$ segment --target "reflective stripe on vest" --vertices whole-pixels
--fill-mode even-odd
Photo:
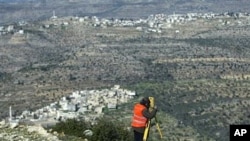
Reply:
[[[133,110],[134,114],[132,120],[131,126],[136,127],[145,127],[147,122],[147,118],[143,116],[142,112],[146,107],[140,104],[136,104],[134,107],[134,112]]]

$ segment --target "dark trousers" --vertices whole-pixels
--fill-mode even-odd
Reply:
[[[138,132],[134,130],[134,141],[143,141],[143,133]]]

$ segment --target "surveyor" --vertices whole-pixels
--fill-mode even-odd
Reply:
[[[157,111],[157,107],[155,106],[152,111],[149,111],[150,101],[148,97],[144,97],[140,102],[135,104],[134,106],[133,113],[132,121],[131,125],[134,132],[134,141],[143,141],[143,136],[146,125],[149,119],[151,119],[155,117]]]

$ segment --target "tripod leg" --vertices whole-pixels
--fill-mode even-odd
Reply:
[[[151,121],[149,120],[145,128],[144,134],[143,137],[143,141],[147,141],[149,134],[150,127]]]
[[[156,117],[155,116],[155,120],[158,132],[159,132],[161,139],[163,138],[162,133],[159,126],[158,122]]]

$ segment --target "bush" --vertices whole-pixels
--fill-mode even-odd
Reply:
[[[105,118],[98,120],[97,124],[91,126],[82,120],[71,119],[67,119],[67,120],[56,124],[52,129],[52,131],[57,131],[55,132],[61,133],[63,132],[67,137],[74,136],[79,137],[83,139],[86,138],[88,138],[89,141],[131,141],[132,139],[132,133],[128,130],[126,129],[127,125],[125,125],[117,121],[112,122],[109,120]],[[93,135],[91,137],[86,137],[83,133],[83,132],[88,129],[89,129],[93,131]]]
[[[93,133],[94,133],[92,137],[91,136],[91,141],[130,141],[132,140],[132,136],[131,132],[127,130],[125,125],[117,121],[116,122],[112,122],[106,119],[100,119],[97,124],[93,127]]]
[[[63,133],[62,132],[66,135],[76,136],[78,137],[85,138],[85,135],[82,133],[86,130],[90,128],[90,125],[89,125],[85,122],[81,120],[72,119],[68,119],[65,121],[63,121],[56,124],[52,129],[52,131],[55,131],[59,133]]]

